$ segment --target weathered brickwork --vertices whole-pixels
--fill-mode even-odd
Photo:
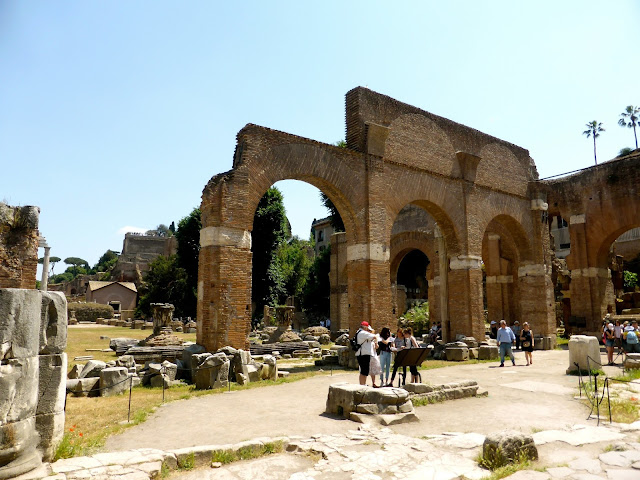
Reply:
[[[12,207],[0,202],[0,288],[13,288],[34,289],[36,285],[36,276],[37,264],[39,207]]]
[[[446,336],[465,335],[484,336],[482,278],[481,261],[491,262],[484,244],[488,234],[495,233],[503,239],[492,262],[508,262],[512,285],[498,295],[511,298],[490,302],[505,315],[523,316],[525,311],[534,330],[547,330],[547,311],[546,272],[549,242],[535,237],[549,234],[534,224],[539,217],[532,214],[530,184],[538,176],[527,150],[360,87],[346,93],[346,149],[249,124],[239,132],[232,171],[213,177],[204,190],[201,205],[203,226],[198,299],[198,342],[209,348],[227,343],[245,347],[250,301],[250,236],[254,212],[261,197],[273,183],[286,179],[302,180],[315,186],[328,195],[339,210],[345,224],[337,266],[332,266],[331,313],[340,315],[335,324],[355,330],[362,320],[371,321],[376,328],[394,324],[397,297],[392,288],[400,261],[411,247],[424,251],[431,261],[428,276],[432,320],[443,320]],[[416,227],[422,235],[399,237],[402,210],[420,208],[429,215],[429,228]],[[538,283],[526,300],[519,294],[523,284],[518,277],[520,267],[543,265],[542,284]],[[525,304],[530,301],[540,303],[535,311]]]
[[[532,184],[533,195],[548,202],[549,215],[561,215],[569,224],[571,251],[566,260],[571,273],[570,294],[571,315],[576,318],[577,324],[572,326],[572,332],[596,333],[599,329],[604,315],[615,311],[615,301],[609,269],[609,251],[614,240],[627,230],[640,226],[640,151],[621,159],[603,163],[567,177]]]

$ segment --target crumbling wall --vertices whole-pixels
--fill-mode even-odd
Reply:
[[[39,208],[34,206],[12,207],[0,202],[0,288],[35,288],[36,282],[38,238],[38,228]]]

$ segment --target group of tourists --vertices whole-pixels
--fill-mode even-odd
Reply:
[[[394,337],[388,327],[383,327],[379,333],[375,332],[368,322],[363,321],[355,337],[358,348],[355,354],[359,365],[359,383],[364,386],[369,375],[374,388],[391,385],[396,374],[390,377],[391,369],[391,358],[393,353],[406,349],[418,348],[418,344],[410,327],[398,329]],[[418,381],[419,375],[416,366],[410,366],[411,378],[412,383]],[[380,380],[380,385],[376,384],[377,375]]]
[[[635,319],[630,323],[626,320],[623,324],[618,318],[615,322],[615,326],[612,322],[608,322],[608,316],[603,322],[603,331],[602,340],[606,347],[607,355],[608,365],[614,365],[614,355],[615,347],[618,347],[618,354],[627,353],[640,353],[640,332],[638,328],[638,323]]]

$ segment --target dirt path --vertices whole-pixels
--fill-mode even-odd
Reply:
[[[111,451],[148,447],[169,449],[208,444],[234,443],[262,436],[293,435],[309,436],[318,434],[343,433],[354,428],[355,423],[345,420],[337,420],[323,415],[329,384],[341,382],[357,382],[357,371],[314,377],[293,383],[201,397],[167,404],[157,410],[148,421],[108,440],[105,449]],[[516,352],[516,362],[522,366],[498,368],[498,362],[455,366],[421,372],[423,381],[436,384],[465,379],[475,380],[490,393],[487,397],[469,398],[416,408],[421,422],[391,427],[398,433],[415,436],[449,431],[487,433],[508,428],[520,429],[529,433],[534,429],[552,429],[586,422],[588,408],[573,398],[577,393],[577,377],[564,375],[568,364],[568,351],[534,352],[534,366],[525,366],[522,352]]]

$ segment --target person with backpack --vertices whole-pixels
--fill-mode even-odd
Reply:
[[[356,349],[356,357],[359,367],[359,381],[360,385],[366,385],[367,376],[370,374],[370,367],[371,357],[374,353],[374,342],[376,335],[370,331],[372,330],[368,322],[363,321],[360,328],[356,333],[352,341],[352,348]],[[372,374],[372,381],[374,389],[378,387],[375,383],[375,376]]]

